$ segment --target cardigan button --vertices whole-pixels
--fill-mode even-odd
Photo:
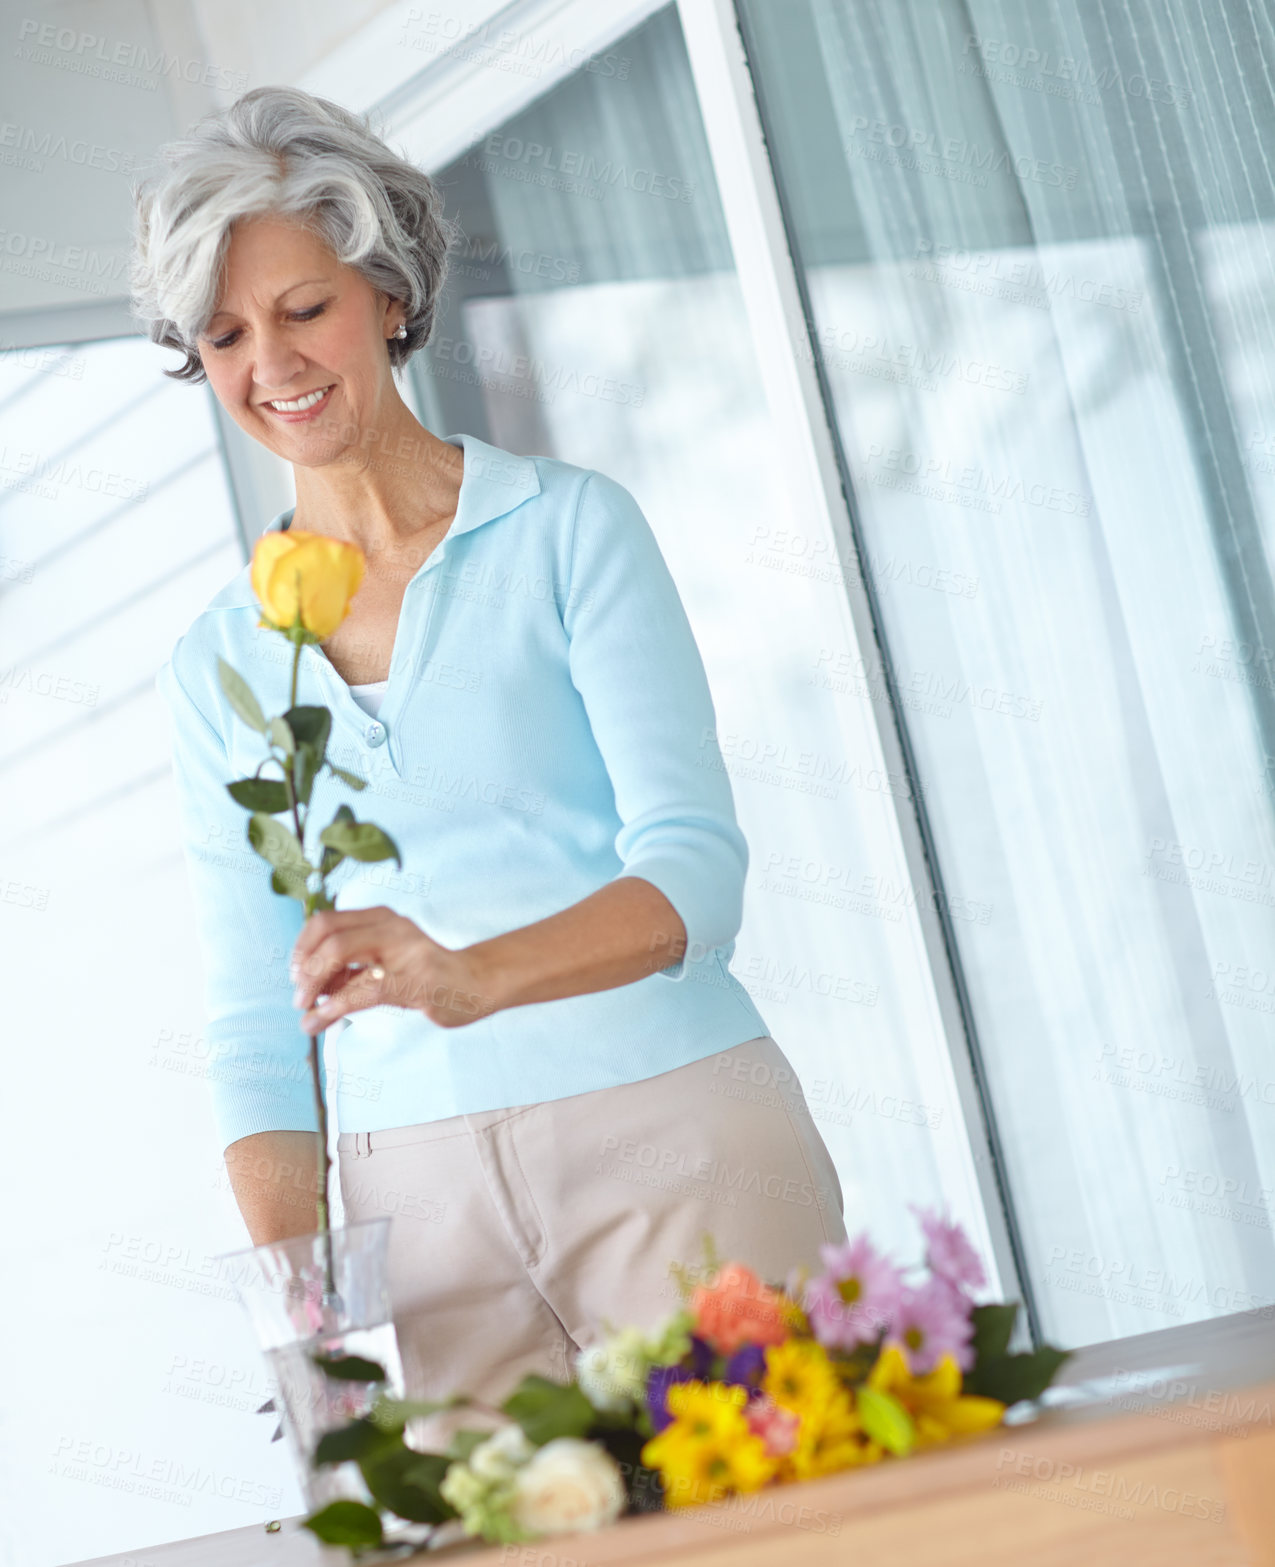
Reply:
[[[386,731],[384,725],[378,721],[373,721],[365,728],[364,737],[367,744],[372,747],[378,747],[384,743],[386,738]]]

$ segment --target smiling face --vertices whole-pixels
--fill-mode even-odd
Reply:
[[[216,310],[197,346],[210,386],[227,412],[246,433],[288,461],[307,467],[321,466],[368,447],[364,433],[389,425],[397,396],[385,343],[403,317],[403,306],[378,292],[357,271],[341,264],[322,241],[299,223],[271,216],[242,219],[232,227]]]

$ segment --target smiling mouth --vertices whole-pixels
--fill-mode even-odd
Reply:
[[[294,416],[307,413],[323,404],[332,390],[334,384],[313,391],[294,399],[266,400],[262,405],[277,414]]]

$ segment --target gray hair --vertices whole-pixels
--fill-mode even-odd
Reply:
[[[185,365],[163,374],[195,383],[206,379],[196,343],[214,314],[232,224],[240,218],[267,214],[299,220],[375,288],[405,304],[407,337],[386,340],[391,364],[398,369],[431,335],[456,227],[442,216],[442,196],[427,174],[389,148],[363,118],[330,101],[289,86],[261,86],[245,93],[226,109],[203,117],[185,136],[159,149],[163,164],[131,186],[136,216],[130,277],[133,311],[155,343],[185,352]]]

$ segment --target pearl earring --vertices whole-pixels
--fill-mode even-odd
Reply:
[[[400,322],[392,335],[398,339],[404,339],[408,336],[405,323]]]

